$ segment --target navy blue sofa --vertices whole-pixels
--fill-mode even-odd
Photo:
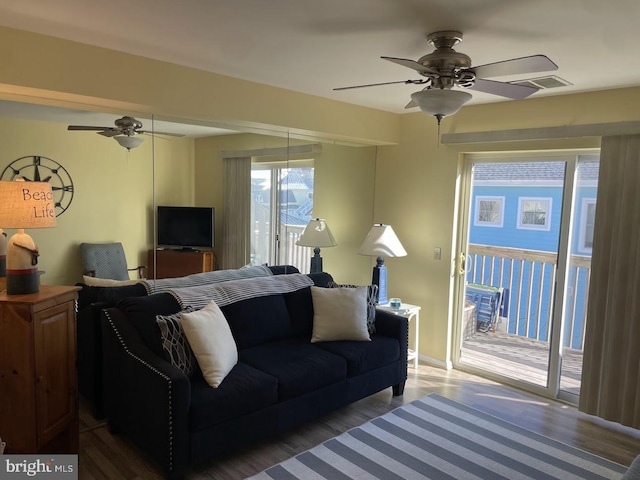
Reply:
[[[79,282],[77,286],[81,287],[78,297],[76,320],[77,342],[77,359],[78,389],[92,410],[93,416],[97,419],[104,419],[103,403],[102,334],[100,324],[100,316],[103,309],[115,306],[123,299],[135,296],[147,296],[147,289],[141,284],[113,287],[89,286]]]
[[[76,283],[80,288],[77,305],[77,356],[78,388],[80,393],[88,403],[95,418],[100,419],[104,418],[103,398],[102,335],[100,324],[100,316],[103,309],[117,306],[119,302],[126,298],[144,296],[148,295],[148,291],[144,284],[138,283],[132,285],[114,286],[90,286],[83,283]],[[275,275],[300,273],[296,267],[289,265],[276,265],[267,267]],[[217,271],[210,274],[214,276],[221,271]]]
[[[221,307],[237,344],[239,361],[218,388],[210,388],[199,372],[189,377],[169,362],[161,347],[155,322],[156,315],[168,315],[179,312],[181,307],[169,292],[125,299],[116,307],[102,311],[102,331],[104,354],[105,410],[111,432],[124,434],[164,469],[168,478],[181,478],[189,467],[268,438],[391,386],[394,395],[402,395],[407,374],[408,319],[376,310],[375,331],[370,341],[339,341],[310,343],[314,311],[310,286],[293,292],[256,297]],[[329,274],[309,274],[317,286],[326,286],[332,279]]]

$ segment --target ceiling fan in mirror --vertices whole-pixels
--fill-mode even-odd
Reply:
[[[478,66],[472,66],[471,58],[463,53],[456,51],[452,48],[462,41],[462,33],[457,31],[438,31],[428,35],[427,40],[436,50],[416,60],[382,56],[382,59],[413,69],[424,78],[334,88],[340,90],[403,83],[425,85],[423,90],[413,93],[410,101],[404,108],[419,107],[422,111],[435,117],[439,125],[442,118],[454,114],[471,99],[473,95],[463,90],[472,90],[501,96],[511,99],[523,99],[539,90],[534,87],[487,79],[495,77],[557,70],[558,66],[545,55],[535,55],[511,59]]]
[[[99,134],[108,137],[114,138],[120,145],[128,150],[135,148],[143,142],[143,138],[139,135],[147,134],[181,137],[185,135],[173,133],[143,130],[143,126],[142,122],[130,116],[125,116],[114,121],[115,127],[90,126],[76,125],[69,125],[67,130],[74,131],[95,131]]]

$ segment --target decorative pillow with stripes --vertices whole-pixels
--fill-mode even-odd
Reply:
[[[156,322],[160,330],[161,335],[162,347],[165,354],[165,359],[178,368],[188,376],[193,375],[197,369],[197,362],[187,339],[181,325],[181,318],[183,313],[190,313],[195,310],[189,306],[180,312],[170,315],[156,315]]]
[[[378,287],[377,285],[368,285],[367,302],[367,328],[370,335],[375,333],[375,325],[376,307],[377,301],[376,302]],[[359,285],[345,284],[340,284],[333,282],[329,282],[327,286],[329,288],[357,288]]]

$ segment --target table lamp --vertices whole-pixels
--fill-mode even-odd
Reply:
[[[55,206],[51,184],[47,182],[27,182],[20,179],[15,181],[0,181],[0,225],[4,228],[14,228],[19,230],[9,240],[6,250],[6,290],[8,295],[16,295],[34,293],[39,292],[39,278],[37,264],[39,254],[38,247],[30,236],[24,232],[24,228],[37,228],[54,227],[56,223]]]
[[[320,255],[320,248],[336,246],[337,243],[324,219],[317,218],[310,221],[307,225],[295,245],[303,246],[314,247],[314,255],[311,259],[310,273],[319,273],[323,271],[322,258]]]
[[[378,286],[378,304],[387,304],[387,270],[384,264],[384,256],[393,257],[407,256],[407,253],[390,225],[378,224],[374,224],[368,233],[364,241],[357,252],[362,255],[377,256],[377,264],[373,268],[372,283]]]

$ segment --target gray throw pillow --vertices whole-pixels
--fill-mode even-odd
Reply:
[[[170,315],[156,315],[156,322],[160,330],[162,346],[166,359],[188,376],[193,375],[197,368],[197,362],[188,341],[180,324],[181,318],[183,313],[189,313],[195,310],[189,306],[180,312]]]
[[[367,328],[370,335],[375,333],[375,324],[376,308],[377,302],[376,302],[378,287],[377,285],[368,285],[367,302]],[[335,282],[329,282],[327,286],[329,288],[355,288],[359,285],[345,284],[339,284]]]

